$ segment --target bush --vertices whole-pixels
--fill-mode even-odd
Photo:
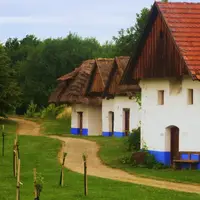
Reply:
[[[126,155],[126,156],[121,157],[119,160],[122,164],[131,164],[133,160],[132,161],[131,157]]]
[[[50,104],[47,108],[43,108],[43,110],[41,112],[41,118],[45,119],[43,118],[52,119],[56,119],[56,116],[62,112],[66,106],[66,105],[57,106],[57,108],[55,104]]]
[[[139,151],[140,149],[140,127],[136,128],[138,129],[133,129],[131,133],[129,134],[127,142],[128,144],[128,151]]]
[[[34,117],[37,109],[37,104],[33,104],[35,103],[32,101],[31,102],[28,106],[28,108],[25,114],[25,117],[32,118],[30,117]]]
[[[156,160],[155,156],[151,154],[148,151],[144,150],[146,151],[135,152],[132,154],[131,161],[130,161],[134,166],[146,168],[151,169],[163,169],[168,167],[161,163],[160,163]]]

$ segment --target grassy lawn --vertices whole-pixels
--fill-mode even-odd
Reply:
[[[82,175],[65,170],[65,185],[62,189],[58,185],[60,172],[60,168],[57,157],[57,154],[60,148],[60,143],[59,141],[43,137],[20,136],[19,139],[20,144],[21,168],[21,182],[24,184],[21,187],[21,199],[27,200],[29,199],[33,199],[33,168],[37,166],[37,171],[41,173],[44,178],[44,188],[41,195],[41,200],[60,200],[67,199],[71,200],[88,199],[94,200],[98,199],[107,200],[115,199],[120,200],[128,200],[133,198],[136,200],[167,200],[171,199],[182,200],[195,200],[200,198],[200,195],[177,192],[136,185],[132,184],[92,177],[88,177],[89,195],[88,197],[84,197],[83,192],[83,177]],[[11,200],[15,199],[16,181],[12,173],[12,147],[14,138],[14,134],[10,134],[15,131],[15,123],[2,122],[5,124],[7,133],[5,142],[6,146],[5,157],[1,158],[0,165],[0,175],[0,200]],[[1,141],[0,143],[0,150],[1,148]]]
[[[41,127],[41,133],[44,134],[53,135],[51,134],[61,135],[65,134],[70,133],[71,123],[71,119],[61,119],[57,120],[42,120]]]
[[[99,155],[103,162],[108,165],[114,168],[119,168],[130,173],[144,177],[147,177],[155,179],[162,179],[169,180],[175,182],[183,182],[196,183],[200,183],[200,171],[198,170],[179,170],[175,171],[172,169],[151,169],[135,167],[132,166],[127,164],[122,164],[119,159],[120,158],[121,158],[125,155],[131,156],[131,153],[126,150],[126,142],[125,144],[126,138],[115,138],[93,137],[91,138],[87,138],[89,139],[97,142],[101,147],[99,153]]]
[[[84,137],[84,139],[87,139],[92,140],[97,142],[101,147],[99,154],[100,157],[103,162],[108,165],[114,168],[119,168],[126,171],[140,176],[153,178],[156,179],[163,179],[178,182],[200,183],[200,171],[195,171],[185,170],[175,171],[171,169],[165,169],[159,170],[143,168],[136,168],[131,166],[127,164],[122,164],[118,159],[126,155],[130,155],[130,152],[127,152],[125,142],[126,138],[102,137]],[[63,121],[57,120],[51,120],[53,121],[42,122],[43,132],[45,134],[56,134],[68,136],[72,136],[69,134],[69,128],[64,128],[66,127],[70,127],[70,122]],[[69,123],[69,125],[65,124]]]

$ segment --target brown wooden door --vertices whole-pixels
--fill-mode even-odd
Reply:
[[[78,112],[78,118],[79,122],[77,123],[79,123],[80,135],[82,135],[83,127],[83,112]]]
[[[114,133],[114,112],[111,112],[111,126],[112,136]]]
[[[110,111],[109,114],[109,131],[112,136],[114,133],[114,112]]]
[[[124,118],[125,122],[125,133],[127,136],[130,130],[130,111],[131,110],[127,109],[125,111],[124,109],[124,114],[125,120]]]
[[[171,127],[171,165],[173,162],[172,163],[173,159],[179,159],[179,129],[177,127],[173,127],[172,129]]]

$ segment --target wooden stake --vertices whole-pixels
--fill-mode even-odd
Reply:
[[[18,159],[18,167],[17,180],[17,185],[16,188],[17,186],[16,191],[16,200],[20,200],[20,159]]]
[[[37,194],[36,181],[36,175],[37,171],[36,173],[36,168],[33,169],[34,183],[34,199],[37,199]]]
[[[20,159],[19,144],[18,140],[16,143],[16,151],[17,159]]]
[[[16,140],[15,138],[13,149],[13,173],[14,177],[18,176],[16,175],[17,173],[17,155],[16,144]]]
[[[64,153],[63,155],[63,159],[61,171],[60,180],[60,184],[63,188],[64,184],[64,167],[65,161],[67,154],[68,153]]]
[[[4,125],[2,125],[2,156],[4,156],[4,150],[5,136],[4,129]]]
[[[83,155],[84,167],[84,195],[87,196],[88,192],[87,177],[87,157],[84,153]]]

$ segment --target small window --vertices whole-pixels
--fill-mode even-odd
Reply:
[[[159,90],[158,93],[158,105],[164,105],[164,90]]]
[[[193,89],[188,89],[188,105],[192,105],[193,103]]]

